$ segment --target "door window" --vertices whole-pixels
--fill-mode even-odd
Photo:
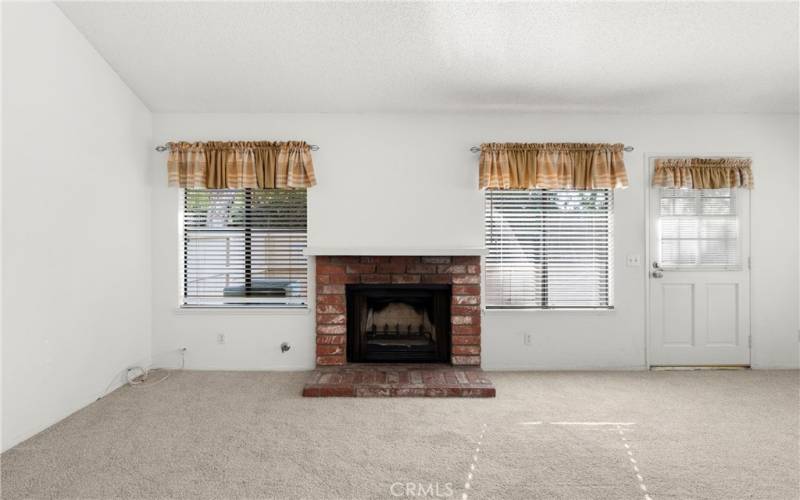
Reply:
[[[663,268],[688,270],[697,269],[737,269],[741,267],[740,254],[740,227],[737,209],[737,192],[732,189],[715,189],[711,190],[663,188],[659,190],[659,201],[657,226],[659,238],[658,250],[658,261]]]

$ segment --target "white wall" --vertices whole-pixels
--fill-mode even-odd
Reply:
[[[123,382],[125,367],[150,360],[150,192],[147,169],[151,144],[151,115],[55,5],[49,3],[3,4],[3,164],[2,209],[3,272],[2,449],[8,448],[74,412]]]
[[[645,268],[625,267],[625,255],[645,253],[644,158],[649,154],[697,154],[740,153],[753,155],[756,187],[752,197],[752,303],[753,367],[798,367],[797,315],[798,293],[798,128],[796,115],[735,115],[387,114],[158,114],[154,116],[154,140],[269,139],[305,139],[322,147],[314,156],[319,185],[309,190],[309,245],[326,247],[359,246],[475,247],[483,244],[483,201],[477,186],[477,156],[469,152],[469,146],[489,141],[625,142],[637,149],[625,156],[632,187],[616,192],[616,310],[605,312],[523,312],[489,311],[484,316],[483,363],[487,369],[527,369],[642,368],[645,364]],[[166,187],[165,155],[153,153],[153,353],[166,353],[187,346],[187,367],[202,369],[296,369],[314,366],[314,315],[294,312],[179,311],[178,191]],[[522,347],[522,332],[534,332],[533,346]],[[280,354],[279,342],[290,341],[294,347],[288,354]],[[216,345],[216,333],[226,333],[227,344]]]

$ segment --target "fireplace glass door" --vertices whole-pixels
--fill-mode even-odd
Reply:
[[[450,287],[433,285],[352,285],[347,287],[348,321],[348,360],[352,362],[446,362],[450,348]]]

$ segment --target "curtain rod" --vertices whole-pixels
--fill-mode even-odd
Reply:
[[[169,142],[168,144],[155,146],[155,151],[162,152],[167,151],[170,149]],[[312,145],[309,145],[311,151],[317,151],[320,149],[318,145],[310,144]]]
[[[477,153],[481,151],[481,150],[480,146],[473,146],[469,148],[472,153]],[[625,152],[630,152],[634,150],[634,147],[630,146],[624,146],[623,148]]]

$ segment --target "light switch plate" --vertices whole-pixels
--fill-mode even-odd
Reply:
[[[626,265],[629,267],[637,267],[641,265],[641,256],[638,254],[628,254],[626,258]]]

